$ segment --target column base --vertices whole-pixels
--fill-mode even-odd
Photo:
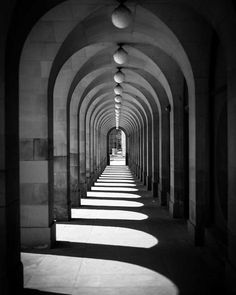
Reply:
[[[87,195],[87,190],[86,183],[80,183],[80,189],[79,187],[80,194],[80,198],[85,198]]]
[[[139,167],[140,166],[136,165],[135,172],[138,179],[139,177]]]
[[[158,182],[152,182],[152,192],[153,198],[158,198]]]
[[[146,180],[147,190],[150,191],[151,191],[152,187],[152,181],[150,176],[146,176]]]
[[[69,221],[71,218],[71,204],[69,204],[68,208],[65,204],[64,208],[62,205],[55,204],[54,208],[55,216],[56,217],[54,217],[56,221]]]
[[[140,179],[140,181],[143,182],[143,172],[141,168],[139,171]]]
[[[143,178],[142,176],[143,181],[143,185],[146,185],[146,176],[147,178],[146,172],[143,172]]]
[[[179,202],[175,201],[173,202],[171,199],[169,202],[169,211],[172,217],[175,218],[183,218],[184,216],[184,207],[183,202],[177,201]]]
[[[66,221],[70,220],[71,216],[71,201],[68,197],[68,193],[66,189],[65,188],[61,189],[57,187],[57,188],[54,189],[54,216],[57,221]],[[33,207],[39,208],[41,206],[37,206],[37,205]]]
[[[167,206],[167,195],[168,193],[166,191],[162,190],[160,186],[159,185],[158,193],[160,201],[160,205],[163,206]]]
[[[77,190],[76,192],[72,191],[70,192],[71,202],[71,206],[74,207],[78,207],[81,205],[80,196],[79,198],[79,193]]]
[[[21,241],[22,249],[35,248],[41,249],[39,248],[47,249],[53,247],[54,244],[56,240],[56,225],[54,222],[51,227],[27,227],[29,228],[23,227],[21,229]]]
[[[92,184],[92,178],[91,177],[87,177],[86,185],[86,189],[88,192],[91,188]]]
[[[205,242],[205,231],[203,227],[197,226],[193,224],[189,219],[187,223],[188,227],[188,232],[189,232],[193,242],[195,246],[204,246]]]

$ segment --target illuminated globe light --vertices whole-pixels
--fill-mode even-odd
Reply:
[[[122,99],[123,98],[119,95],[116,95],[114,99],[116,103],[121,103]]]
[[[127,28],[130,25],[132,18],[131,10],[129,8],[122,4],[121,4],[116,8],[115,8],[113,12],[111,17],[113,25],[118,28],[121,29]]]
[[[128,53],[120,46],[117,51],[113,54],[113,58],[116,63],[121,65],[127,62],[128,58]]]
[[[120,83],[124,82],[125,78],[125,74],[119,69],[114,76],[114,81],[118,83]]]
[[[118,109],[122,108],[121,107],[121,104],[115,104],[115,108]]]
[[[114,89],[114,93],[117,95],[121,95],[123,93],[123,89],[121,85],[117,84],[115,88]]]

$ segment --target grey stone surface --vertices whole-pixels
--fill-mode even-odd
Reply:
[[[48,158],[48,140],[46,139],[34,139],[33,144],[34,142],[34,160],[47,160]]]
[[[33,140],[31,139],[22,139],[20,142],[20,160],[23,161],[31,160],[31,162],[34,158],[34,151]]]

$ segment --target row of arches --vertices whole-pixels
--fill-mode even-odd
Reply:
[[[80,206],[80,198],[86,196],[86,192],[107,164],[107,136],[115,125],[113,90],[116,84],[113,79],[118,66],[111,57],[121,42],[128,55],[128,62],[121,67],[125,75],[123,99],[119,126],[126,132],[128,162],[130,167],[159,201],[168,208],[173,217],[186,218],[196,244],[203,244],[206,228],[214,223],[227,238],[228,254],[231,260],[235,259],[233,251],[235,231],[234,210],[234,186],[235,166],[233,149],[234,145],[235,120],[234,83],[235,48],[234,31],[235,13],[229,0],[225,6],[219,1],[203,3],[180,1],[176,4],[143,2],[139,4],[135,2],[126,3],[132,12],[132,25],[123,31],[112,26],[110,15],[118,3],[103,1],[92,1],[88,4],[72,1],[57,1],[55,7],[42,7],[32,22],[17,38],[9,37],[8,42],[11,46],[7,58],[9,62],[7,72],[7,94],[19,100],[19,110],[13,99],[6,102],[8,136],[6,140],[8,167],[16,172],[8,175],[8,183],[17,178],[16,195],[20,195],[21,241],[24,247],[32,247],[39,244],[53,245],[55,238],[55,220],[69,220],[71,206]],[[17,33],[17,23],[21,8],[16,5],[15,23],[11,26]],[[19,62],[19,72],[12,76],[10,72]],[[214,169],[220,156],[220,164],[216,174]],[[14,125],[11,121],[13,117],[19,118]],[[220,151],[219,143],[224,147]],[[223,188],[220,184],[223,178]]]
[[[130,165],[147,183],[148,189],[153,189],[153,196],[158,197],[158,183],[163,188],[160,193],[165,200],[169,193],[172,206],[173,215],[180,217],[183,205],[177,196],[182,192],[175,193],[175,188],[181,187],[175,174],[182,159],[174,156],[169,147],[181,154],[181,139],[177,133],[182,123],[183,101],[172,98],[181,96],[184,80],[178,61],[182,59],[181,66],[185,68],[187,78],[193,86],[190,64],[185,53],[176,37],[161,21],[145,9],[135,5],[135,18],[132,31],[128,29],[121,35],[120,31],[111,25],[110,15],[114,6],[103,6],[83,20],[83,24],[74,24],[71,19],[65,21],[71,31],[64,40],[56,40],[57,30],[61,29],[57,19],[60,10],[65,9],[65,5],[60,5],[54,13],[50,12],[39,21],[28,37],[22,53],[20,72],[20,121],[20,136],[24,145],[36,140],[45,143],[46,133],[53,141],[53,150],[49,151],[49,160],[45,149],[44,157],[31,160],[21,157],[21,174],[25,176],[22,181],[23,187],[34,186],[35,180],[31,179],[30,169],[37,170],[42,175],[48,174],[48,179],[42,179],[42,183],[48,182],[54,198],[53,216],[58,220],[69,219],[71,202],[79,206],[79,198],[86,195],[86,190],[102,170],[107,162],[105,147],[107,134],[114,124],[113,101],[113,89],[115,85],[113,77],[117,67],[111,60],[118,43],[123,42],[129,57],[127,64],[121,69],[126,78],[122,85],[124,89],[121,123],[121,127],[126,129],[129,147],[133,144],[137,149],[130,150]],[[48,109],[41,108],[41,115],[34,100],[34,108],[29,109],[28,95],[31,102],[33,95],[38,102],[37,90],[31,87],[35,84],[45,83],[47,87],[39,89],[41,100],[47,100]],[[39,66],[44,67],[44,76],[34,77],[32,73],[36,73]],[[74,193],[76,185],[79,191],[74,200],[70,198],[71,186]],[[172,49],[174,57],[170,57],[170,45],[179,49],[178,53]],[[53,26],[56,35],[48,36],[48,31]],[[32,204],[31,205],[30,215],[39,209]],[[149,23],[141,25],[143,18],[151,19]],[[54,50],[56,54],[54,58],[46,53]],[[152,34],[152,29],[158,32],[157,27],[160,31],[160,36]],[[163,189],[169,186],[172,181],[172,191]],[[172,79],[167,80],[168,71],[172,73]],[[27,222],[31,219],[26,210]],[[99,26],[106,28],[102,33]],[[31,130],[27,127],[30,120]],[[162,69],[158,59],[162,60]],[[163,40],[160,45],[161,35]],[[145,41],[140,42],[145,36]],[[44,211],[48,210],[46,205]]]

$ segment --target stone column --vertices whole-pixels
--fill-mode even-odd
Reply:
[[[183,128],[184,124],[183,115],[183,107],[184,103],[183,96],[183,83],[184,81],[182,76],[178,76],[174,85],[172,83],[172,91],[174,95],[174,106],[171,106],[170,115],[170,156],[171,154],[170,163],[170,193],[169,208],[171,215],[175,218],[184,218],[184,157],[183,134],[184,130]]]
[[[153,120],[155,128],[153,128],[152,141],[152,194],[154,198],[158,197],[158,192],[159,172],[159,127],[160,129],[159,114],[157,113],[153,113],[154,120],[153,118]]]
[[[143,165],[144,161],[143,154],[143,147],[144,143],[143,145],[144,139],[144,125],[141,129],[140,144],[139,143],[140,147],[140,154],[139,175],[140,181],[143,181]]]
[[[84,122],[80,121],[79,124],[79,165],[80,169],[79,170],[79,184],[80,198],[82,198],[86,197],[87,192],[86,179],[86,162],[85,145],[86,147],[85,138],[85,129]]]
[[[91,173],[90,161],[91,163],[90,145],[90,134],[91,130],[86,126],[86,152],[85,150],[86,154],[86,176],[87,190],[90,190],[92,182],[91,176],[90,171]]]
[[[236,212],[236,153],[235,155],[236,147],[236,68],[235,63],[236,61],[234,53],[234,60],[229,67],[228,72],[228,135],[228,257],[230,264],[226,267],[230,277],[232,287],[235,292],[235,281],[236,277],[235,273],[236,265]],[[236,49],[236,44],[234,46]],[[232,53],[234,52],[232,49]]]
[[[148,128],[148,135],[146,145],[147,143],[147,173],[146,180],[147,190],[149,190],[150,192],[152,185],[152,160],[153,162],[152,153],[152,137],[153,131],[151,131],[155,128],[154,123],[152,120],[152,128]]]
[[[170,183],[170,140],[169,119],[169,112],[168,110],[166,111],[163,107],[161,119],[162,120],[161,129],[160,153],[160,181],[159,185],[158,194],[160,199],[160,203],[163,207],[167,205],[167,194],[169,193]]]
[[[142,173],[143,173],[142,177],[142,181],[145,186],[146,184],[147,168],[147,139],[148,137],[147,136],[149,125],[150,124],[146,125],[145,126],[143,140],[142,145],[143,143],[143,168]]]
[[[43,74],[40,70],[40,61],[36,60],[27,60],[26,56],[25,58],[21,60],[20,73],[20,88],[19,92],[20,100],[20,196],[21,208],[20,212],[21,222],[21,241],[23,247],[30,247],[39,246],[50,247],[55,239],[55,229],[53,209],[53,185],[54,181],[53,168],[53,153],[52,138],[48,139],[48,111],[47,107],[48,101],[45,92],[47,85]]]
[[[19,60],[18,57],[11,59],[7,59],[7,67],[5,70],[6,55],[4,43],[6,39],[7,29],[7,22],[5,25],[0,27],[1,40],[0,41],[0,103],[0,294],[4,295],[11,294],[21,293],[23,286],[23,266],[21,262],[20,251],[20,204],[19,181],[19,131],[18,84],[19,83],[17,69]],[[0,14],[0,18],[4,20],[8,14],[10,20],[11,10],[10,12],[11,3],[5,4],[1,6]],[[8,48],[8,54],[11,49]]]
[[[202,245],[204,242],[205,210],[205,203],[209,196],[209,153],[208,130],[208,114],[209,110],[208,103],[208,78],[201,77],[195,79],[196,91],[196,98],[195,103],[190,101],[193,105],[190,104],[189,113],[190,124],[189,131],[190,151],[189,149],[190,161],[189,160],[190,168],[190,175],[189,192],[190,202],[189,206],[190,211],[188,225],[189,229],[193,236],[196,245]]]

